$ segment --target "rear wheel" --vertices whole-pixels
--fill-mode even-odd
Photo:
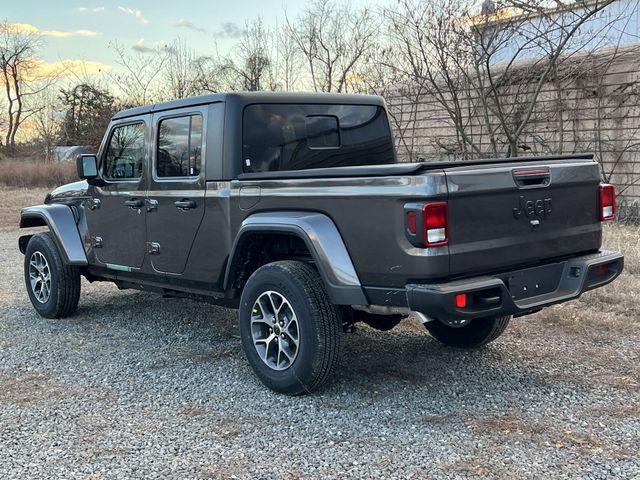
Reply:
[[[58,248],[49,232],[34,235],[30,240],[25,251],[24,272],[26,287],[32,304],[37,312],[45,318],[64,318],[74,313],[77,308],[80,294],[80,273],[77,267],[65,265],[58,250]]]
[[[439,321],[435,320],[424,324],[429,333],[437,340],[446,345],[461,348],[476,348],[487,344],[497,339],[505,330],[509,323],[511,316],[506,316],[502,317],[482,318],[473,319],[470,323],[460,327],[454,327],[448,326]]]
[[[307,264],[296,261],[280,261],[268,264],[260,268],[249,278],[242,293],[239,311],[240,331],[244,351],[250,364],[262,382],[272,390],[291,395],[299,395],[319,389],[330,377],[338,363],[342,344],[342,322],[337,308],[331,304],[321,279],[316,270]]]

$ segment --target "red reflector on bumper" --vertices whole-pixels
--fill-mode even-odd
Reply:
[[[467,298],[466,294],[462,293],[463,294],[457,294],[455,297],[455,306],[458,308],[465,308],[467,305]]]

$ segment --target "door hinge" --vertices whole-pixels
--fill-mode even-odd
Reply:
[[[92,247],[95,248],[102,248],[103,246],[103,241],[102,237],[98,236],[94,237],[91,237],[90,242]]]
[[[145,199],[147,213],[158,208],[158,201],[154,199]]]
[[[91,210],[95,210],[99,208],[100,208],[101,202],[101,200],[97,198],[92,198],[88,200],[87,201],[87,207]]]
[[[147,252],[151,255],[155,255],[160,254],[160,244],[156,242],[147,242]]]

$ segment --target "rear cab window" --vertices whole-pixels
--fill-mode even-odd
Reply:
[[[335,167],[378,165],[396,163],[394,149],[386,112],[381,106],[357,105],[311,105],[289,104],[253,104],[245,107],[243,117],[243,171],[247,173]]]

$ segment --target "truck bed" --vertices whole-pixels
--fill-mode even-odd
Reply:
[[[343,238],[363,287],[403,287],[409,283],[441,281],[537,264],[553,259],[597,251],[601,244],[601,227],[598,216],[599,167],[590,154],[572,155],[479,160],[467,162],[433,162],[254,173],[241,174],[232,184],[234,190],[252,185],[251,195],[257,195],[255,211],[293,209],[322,212],[333,220]],[[450,232],[448,245],[431,248],[421,248],[410,243],[405,234],[404,206],[410,203],[422,204],[437,201],[448,202]],[[547,209],[539,213],[515,215],[515,210],[527,207],[527,201]],[[525,172],[523,179],[517,181],[514,172]],[[547,172],[536,177],[536,171]],[[245,216],[239,213],[238,222]]]

